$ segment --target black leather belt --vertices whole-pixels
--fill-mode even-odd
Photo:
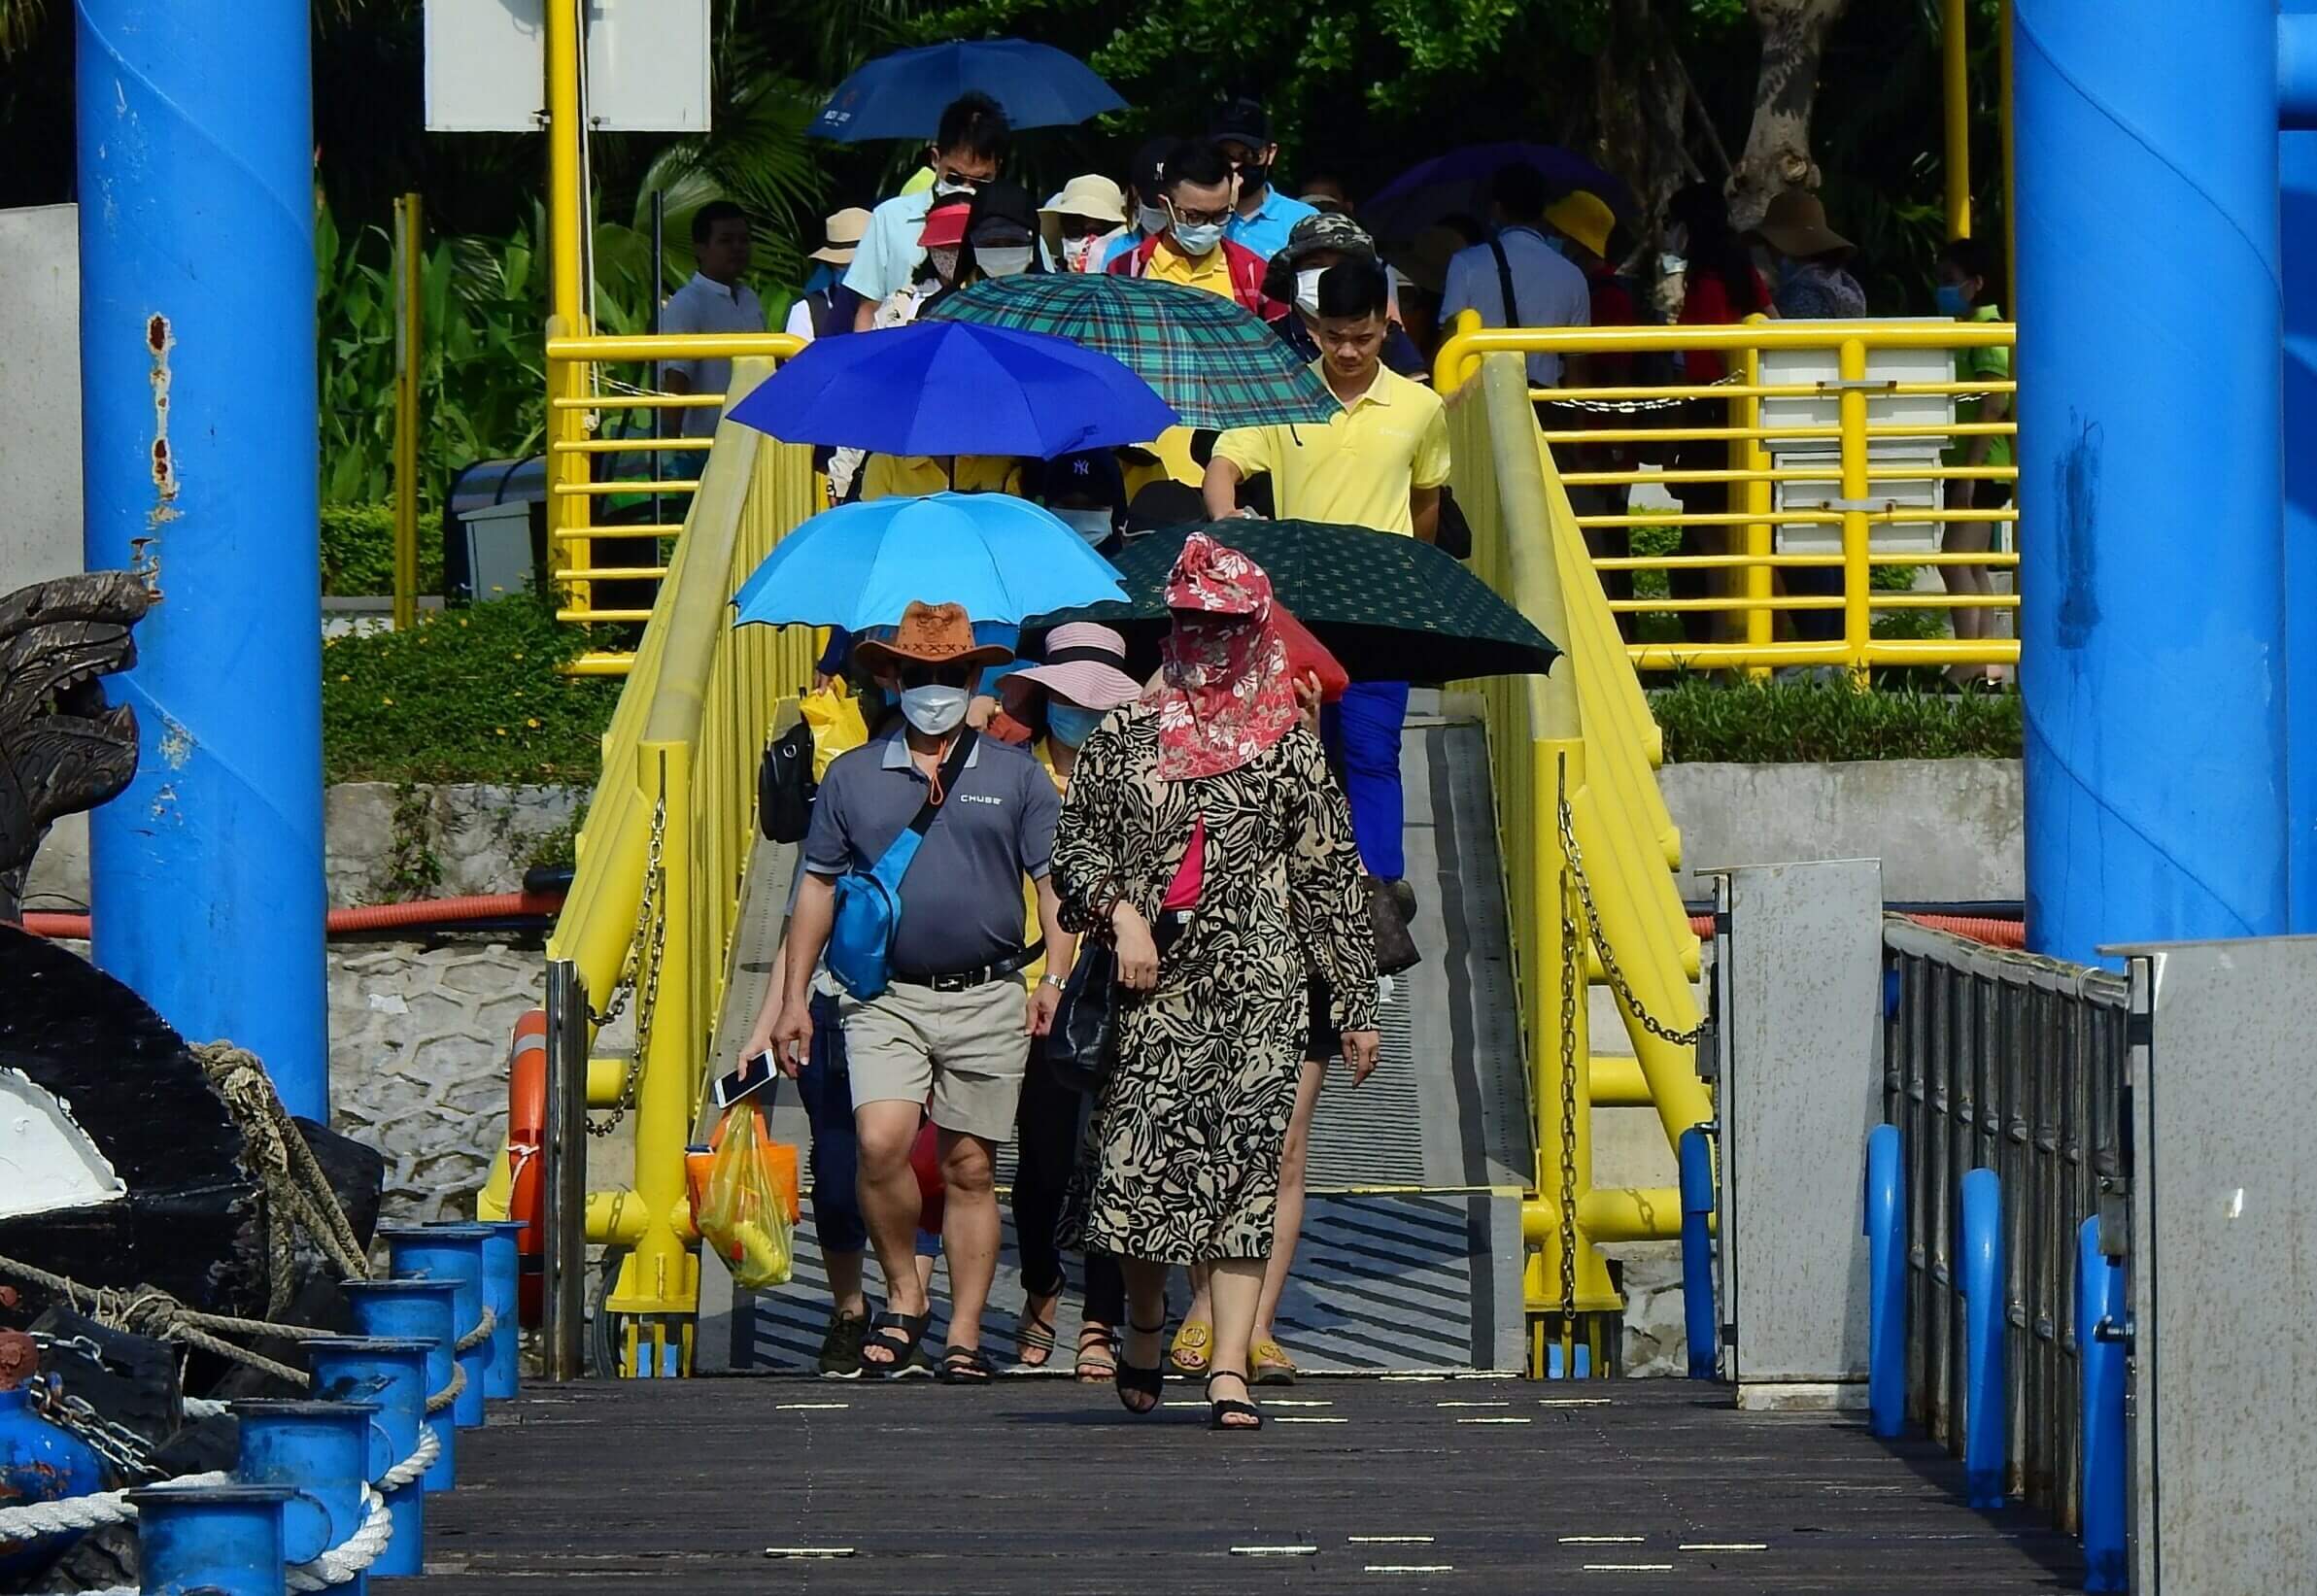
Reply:
[[[891,970],[888,978],[892,983],[926,988],[938,992],[951,993],[967,991],[1017,973],[1043,956],[1044,944],[1041,938],[1014,954],[989,965],[967,970],[936,974]]]

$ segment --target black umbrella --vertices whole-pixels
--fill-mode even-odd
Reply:
[[[1033,630],[1077,621],[1100,622],[1125,634],[1134,662],[1144,670],[1155,665],[1159,642],[1171,622],[1163,592],[1187,534],[1198,529],[1250,557],[1269,573],[1279,600],[1339,659],[1353,681],[1445,682],[1492,675],[1543,673],[1560,650],[1530,622],[1456,560],[1413,537],[1332,524],[1239,519],[1157,532],[1130,543],[1115,562],[1129,598],[1036,617],[1025,628]]]

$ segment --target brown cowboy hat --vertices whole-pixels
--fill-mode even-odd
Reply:
[[[1854,251],[1854,244],[1829,228],[1823,204],[1816,195],[1800,189],[1787,189],[1773,198],[1755,232],[1789,259],[1806,260],[1832,253]]]
[[[855,646],[855,659],[863,668],[874,674],[889,666],[896,669],[906,663],[940,665],[960,664],[975,668],[1005,664],[1013,660],[1013,651],[1002,644],[977,644],[966,608],[954,602],[935,605],[911,600],[891,635],[864,636]]]

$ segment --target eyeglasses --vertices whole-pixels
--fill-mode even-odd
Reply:
[[[1177,223],[1191,226],[1225,223],[1233,214],[1231,208],[1227,206],[1211,210],[1195,210],[1178,207],[1171,199],[1167,203],[1170,214]]]

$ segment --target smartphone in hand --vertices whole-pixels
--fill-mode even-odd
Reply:
[[[742,1061],[736,1069],[717,1078],[712,1085],[712,1101],[719,1109],[728,1109],[772,1081],[777,1072],[773,1054],[768,1050]]]

